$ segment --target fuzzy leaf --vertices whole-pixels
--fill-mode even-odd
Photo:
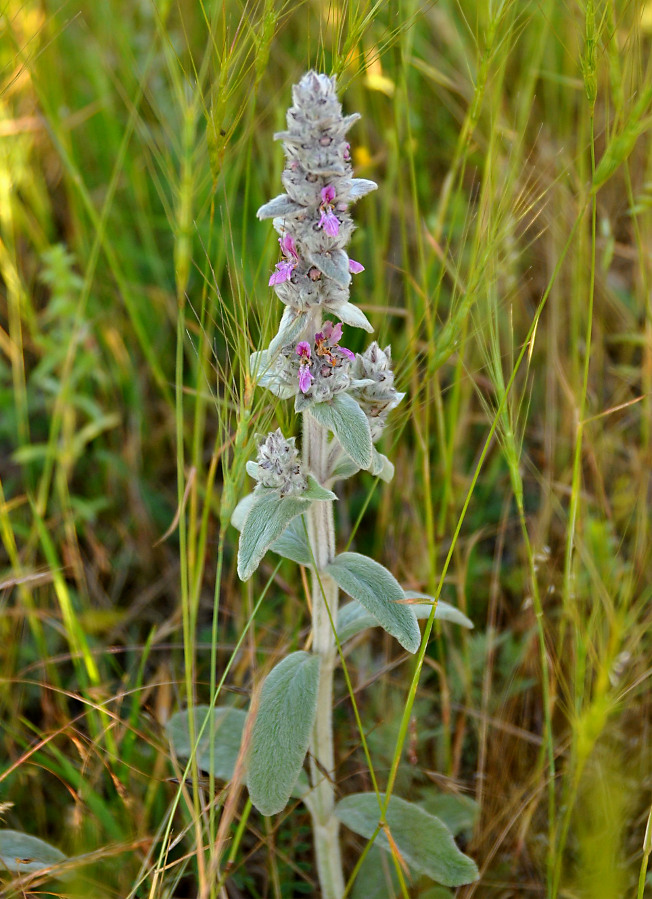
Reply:
[[[329,476],[334,479],[345,479],[350,477],[358,472],[360,468],[347,454],[342,452],[341,456],[337,460]]]
[[[301,565],[310,566],[313,560],[306,537],[303,520],[300,518],[294,518],[286,528],[278,539],[271,545],[270,550],[285,558],[289,559]]]
[[[369,470],[372,475],[378,477],[382,480],[388,483],[392,480],[395,472],[395,468],[392,462],[384,455],[380,453],[373,446],[372,451],[372,463]]]
[[[331,307],[332,313],[338,317],[344,324],[355,327],[361,328],[369,333],[373,333],[373,327],[364,314],[358,307],[348,302],[341,305]]]
[[[212,714],[214,739],[212,751],[213,772],[216,778],[227,781],[232,778],[241,743],[246,717],[246,711],[231,707],[214,707],[211,714],[210,707],[199,705],[192,710],[194,725],[195,741],[205,722],[203,732],[196,749],[197,766],[208,773],[211,768],[211,723],[206,721],[208,715]],[[190,710],[175,713],[166,724],[166,732],[170,743],[175,753],[180,759],[187,760],[191,756],[193,745],[190,740],[189,727]]]
[[[241,531],[247,515],[255,499],[255,494],[252,492],[241,499],[236,506],[231,517],[231,524],[239,531]]]
[[[479,804],[469,797],[464,795],[437,793],[433,794],[429,788],[427,794],[424,790],[424,797],[420,804],[428,812],[439,818],[455,836],[465,831],[471,833],[479,817],[480,809]]]
[[[340,249],[335,249],[330,252],[324,253],[314,253],[310,255],[310,262],[320,270],[325,275],[333,280],[344,288],[348,288],[351,281],[351,274],[349,270],[349,259],[347,253]]]
[[[240,538],[238,556],[238,575],[243,580],[248,580],[256,569],[266,552],[281,535],[292,519],[306,511],[310,505],[310,500],[292,496],[280,497],[275,490],[255,495],[244,521]]]
[[[395,867],[390,855],[379,848],[376,841],[370,848],[360,868],[351,893],[351,899],[373,899],[373,897],[383,897],[383,899],[397,899],[401,894]]]
[[[6,869],[14,873],[24,874],[37,872],[66,860],[66,856],[61,851],[40,839],[16,830],[6,829],[0,829],[0,870]]]
[[[473,629],[474,625],[472,621],[458,609],[449,603],[439,600],[437,606],[435,617],[437,620],[448,621],[469,629]],[[434,598],[426,594],[414,591],[404,591],[405,600],[418,600],[415,602],[409,602],[410,606],[419,620],[428,619],[434,602]]]
[[[334,433],[339,442],[356,464],[361,468],[366,469],[370,466],[372,459],[372,445],[370,428],[367,417],[353,397],[346,393],[341,392],[334,395],[331,401],[315,404],[310,407],[309,412],[321,424]]]
[[[357,553],[346,552],[338,555],[326,568],[326,572],[333,578],[343,591],[359,602],[388,633],[396,638],[407,651],[414,653],[418,650],[420,643],[420,632],[415,615],[409,606],[401,605],[400,601],[404,598],[403,590],[390,572],[380,564],[365,556]]]
[[[324,487],[315,479],[313,475],[308,475],[308,487],[301,496],[303,498],[318,501],[328,501],[337,500],[337,495],[332,491]]]
[[[252,732],[247,784],[253,805],[264,815],[276,814],[285,808],[299,776],[308,747],[316,712],[319,677],[319,656],[299,650],[286,657],[268,675],[263,685],[258,710]]]
[[[256,213],[258,219],[260,220],[290,215],[299,211],[303,208],[286,194],[282,194],[261,206]]]
[[[478,879],[478,871],[474,861],[459,850],[450,832],[443,822],[423,809],[393,795],[387,809],[387,822],[392,837],[401,856],[413,872],[426,875],[442,885],[452,887],[470,883]],[[346,797],[337,804],[335,814],[348,828],[368,839],[376,829],[379,817],[378,800],[375,793],[358,793]],[[391,851],[389,840],[382,830],[376,839],[376,843],[382,848]]]
[[[350,183],[349,198],[351,202],[355,202],[372,191],[377,189],[378,185],[373,181],[367,179],[353,178]]]
[[[279,326],[278,332],[270,343],[267,352],[270,360],[285,346],[295,342],[298,337],[305,328],[308,318],[308,314],[304,312],[298,312],[290,307],[285,307]]]
[[[282,382],[274,370],[274,366],[271,360],[272,358],[268,350],[253,352],[250,357],[250,371],[252,375],[256,380],[258,385],[267,389],[281,399],[288,399],[293,396],[299,390],[298,385],[289,385]]]

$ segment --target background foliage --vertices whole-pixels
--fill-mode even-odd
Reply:
[[[409,393],[384,444],[398,471],[391,486],[356,478],[337,507],[343,546],[375,555],[410,589],[437,591],[475,621],[474,632],[439,624],[427,652],[408,738],[395,744],[411,671],[397,647],[380,633],[360,640],[348,662],[377,776],[382,779],[400,749],[399,792],[439,815],[450,797],[472,797],[480,806],[458,828],[462,847],[478,861],[482,879],[457,895],[617,897],[636,892],[650,800],[652,285],[652,7],[647,0],[588,2],[338,2],[110,0],[71,2],[4,0],[0,13],[0,310],[0,705],[2,720],[0,810],[5,827],[45,839],[76,859],[66,880],[49,880],[52,895],[216,896],[216,860],[229,861],[228,896],[315,895],[308,823],[300,808],[277,819],[259,818],[235,786],[203,777],[194,760],[186,772],[171,757],[164,724],[177,709],[212,699],[244,709],[253,685],[282,653],[303,648],[309,620],[297,567],[268,556],[261,576],[243,587],[235,575],[237,535],[227,522],[246,485],[244,464],[274,419],[290,433],[289,413],[248,381],[245,359],[268,340],[280,311],[266,284],[278,253],[271,227],[255,221],[257,206],[280,191],[281,150],[272,140],[290,101],[290,87],[309,66],[337,74],[346,110],[364,114],[351,134],[356,174],[376,180],[381,189],[358,205],[352,255],[366,266],[353,296],[394,352],[398,388]],[[370,788],[350,702],[335,708],[341,795]],[[44,877],[26,872],[22,885],[0,871],[1,895],[23,895]],[[350,871],[364,844],[345,830]],[[440,895],[412,883],[413,895]]]

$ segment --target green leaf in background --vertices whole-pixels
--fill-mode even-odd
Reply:
[[[209,706],[199,705],[192,710],[195,740],[205,722],[206,724],[196,750],[196,759],[199,768],[208,773],[211,769],[211,754],[214,774],[216,778],[227,781],[232,778],[241,743],[246,717],[246,711],[231,707],[216,707],[211,711]],[[189,719],[191,712],[186,710],[175,713],[166,724],[166,732],[170,743],[176,755],[183,760],[189,759],[193,749],[189,733]],[[213,724],[206,722],[208,714],[212,714]],[[214,735],[213,747],[211,752],[211,727]]]
[[[475,862],[459,850],[450,832],[444,823],[418,806],[392,795],[387,812],[387,823],[393,839],[403,859],[414,873],[423,874],[443,885],[452,887],[470,883],[478,879],[478,871]],[[378,800],[375,793],[358,793],[346,797],[337,804],[335,811],[337,818],[350,829],[368,839],[373,835],[379,820]],[[382,830],[375,840],[380,847],[391,851],[389,840]]]
[[[474,629],[474,624],[467,616],[454,606],[441,600],[438,600],[435,616],[436,620],[448,621],[469,629]],[[420,620],[427,620],[432,609],[432,605],[435,601],[434,598],[426,594],[414,591],[404,591],[405,600],[411,600],[408,604],[413,610],[416,616]]]
[[[420,643],[420,632],[415,615],[410,606],[400,604],[404,597],[404,592],[392,574],[380,564],[369,558],[357,553],[346,552],[338,555],[326,568],[326,572],[333,578],[343,591],[359,602],[388,633],[396,638],[407,651],[414,653],[418,650]]]
[[[418,804],[428,812],[441,820],[455,836],[463,832],[472,832],[479,817],[480,809],[478,803],[468,796],[444,793],[433,793],[431,787],[424,791]]]
[[[299,777],[308,747],[316,712],[320,657],[302,650],[288,655],[269,673],[262,687],[259,705],[252,732],[247,783],[252,804],[264,815],[277,814],[285,808]]]
[[[21,832],[9,829],[0,829],[0,871],[4,868],[14,873],[23,874],[37,872],[66,860],[64,853],[40,839]]]
[[[281,535],[291,520],[306,511],[310,505],[310,500],[292,496],[282,497],[274,490],[267,493],[255,494],[243,523],[239,544],[238,559],[238,576],[245,581],[249,579],[270,547]]]
[[[367,469],[372,463],[372,445],[370,428],[367,417],[354,398],[347,393],[341,392],[334,395],[331,401],[312,405],[309,410],[311,415],[322,425],[332,431],[346,452],[360,468]]]

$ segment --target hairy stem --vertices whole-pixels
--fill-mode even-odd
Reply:
[[[334,814],[335,797],[332,716],[333,675],[336,657],[336,649],[333,631],[337,621],[338,587],[330,577],[322,572],[335,555],[335,541],[332,502],[314,502],[308,514],[308,534],[315,564],[312,576],[312,612],[313,630],[312,651],[319,654],[321,662],[316,718],[310,745],[311,780],[313,789],[311,807],[316,858],[323,899],[340,899],[344,891],[344,884],[339,839],[339,823]],[[303,451],[305,465],[322,484],[327,477],[328,431],[306,412],[303,417]]]

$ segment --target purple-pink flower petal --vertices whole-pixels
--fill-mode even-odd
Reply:
[[[311,348],[308,342],[304,341],[300,341],[297,345],[295,349],[296,354],[306,359],[310,359],[311,355]]]
[[[365,270],[363,265],[353,259],[349,258],[349,270],[352,274],[356,274],[361,272]]]
[[[333,344],[338,344],[342,336],[342,322],[337,322],[334,326],[329,322],[327,324],[331,325],[329,339]]]
[[[339,346],[338,351],[351,360],[355,360],[355,354],[347,348]]]
[[[326,204],[332,203],[335,198],[335,189],[330,185],[328,185],[321,190],[321,194],[322,202]]]
[[[310,372],[307,366],[302,366],[299,372],[299,386],[302,393],[307,393],[310,388],[312,380],[315,378]]]
[[[339,233],[340,223],[338,219],[331,210],[326,213],[322,212],[320,219],[319,224],[329,236],[334,237],[338,236]]]
[[[276,264],[276,270],[270,277],[269,282],[269,286],[282,283],[291,279],[292,273],[295,267],[296,263],[291,263],[286,261],[282,261]]]
[[[279,243],[284,254],[292,257],[297,260],[299,257],[293,237],[288,233],[279,238]]]

